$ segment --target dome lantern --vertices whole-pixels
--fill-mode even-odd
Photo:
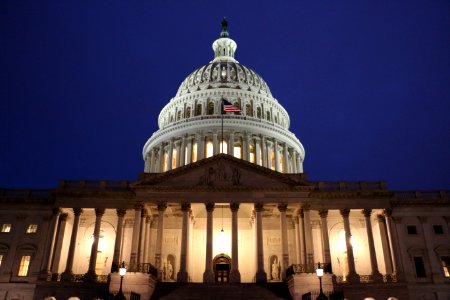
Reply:
[[[229,37],[228,28],[228,22],[225,17],[224,17],[221,23],[222,29],[219,39],[215,40],[212,45],[214,52],[214,61],[228,61],[237,62],[234,58],[234,54],[237,48],[236,42]]]

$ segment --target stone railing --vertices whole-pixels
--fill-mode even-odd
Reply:
[[[152,275],[156,278],[158,273],[157,269],[152,264],[148,263],[140,263],[142,264],[138,264],[137,267],[136,272],[139,272],[148,274]]]
[[[59,183],[59,188],[64,189],[130,189],[130,181],[124,180],[61,180]]]
[[[446,198],[450,197],[450,191],[440,190],[430,190],[428,191],[398,191],[394,192],[394,194],[396,198],[405,199],[435,199]]]
[[[386,283],[394,283],[398,282],[395,274],[384,274],[383,277],[383,282]],[[365,284],[374,282],[373,277],[372,275],[360,275],[359,283]],[[347,281],[343,279],[345,278],[343,276],[335,276],[335,279],[336,283],[346,283]]]
[[[318,182],[310,182],[317,190],[322,191],[347,191],[370,190],[387,190],[385,181],[368,182],[364,181],[354,182],[340,181],[336,182],[330,181],[325,182],[322,181]]]
[[[0,198],[48,198],[52,196],[51,194],[53,190],[49,189],[0,189]]]
[[[286,271],[286,277],[288,277],[295,274],[310,273],[315,273],[317,268],[318,268],[318,264],[302,265],[304,264],[293,264],[287,268]],[[320,267],[324,269],[324,273],[332,273],[331,263],[320,263]]]
[[[70,277],[70,282],[85,282],[85,274],[72,274],[71,279]],[[108,283],[110,280],[110,275],[97,275],[95,281],[93,282],[102,283]],[[54,273],[47,277],[47,281],[61,281],[61,273]]]

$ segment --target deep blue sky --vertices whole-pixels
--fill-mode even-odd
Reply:
[[[157,128],[157,117],[161,109],[175,94],[182,80],[194,69],[210,61],[213,56],[211,44],[219,35],[221,17],[226,16],[230,22],[229,33],[238,45],[236,59],[256,71],[266,80],[273,94],[291,115],[291,128],[306,148],[305,170],[311,180],[386,180],[390,189],[450,189],[450,0],[300,1],[58,1],[28,1],[2,0],[0,8],[0,188],[53,188],[59,179],[134,179],[143,169],[142,146]]]

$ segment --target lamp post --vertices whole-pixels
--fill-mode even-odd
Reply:
[[[323,293],[322,284],[322,279],[324,272],[323,267],[322,269],[319,261],[318,266],[318,268],[316,270],[316,275],[318,276],[320,284],[320,291],[319,296],[315,299],[318,300],[326,300],[329,298]]]
[[[114,297],[113,299],[118,300],[126,300],[126,299],[123,293],[122,288],[123,279],[126,274],[126,270],[127,270],[125,266],[125,262],[123,261],[119,269],[120,281],[120,287],[118,292]]]

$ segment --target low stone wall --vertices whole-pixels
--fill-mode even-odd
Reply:
[[[132,291],[141,295],[141,299],[149,299],[153,293],[155,288],[156,282],[155,278],[149,274],[141,273],[127,272],[123,280],[122,289],[124,293],[128,293]],[[115,294],[118,292],[120,285],[120,277],[118,273],[112,273],[109,288],[109,293]]]
[[[300,299],[303,294],[314,291],[320,291],[320,286],[319,279],[315,273],[303,273],[299,274],[295,274],[289,277],[287,281],[289,290],[291,295],[293,299]],[[328,293],[332,292],[334,288],[332,280],[332,274],[325,274],[322,278],[322,286],[324,293],[328,294]]]

